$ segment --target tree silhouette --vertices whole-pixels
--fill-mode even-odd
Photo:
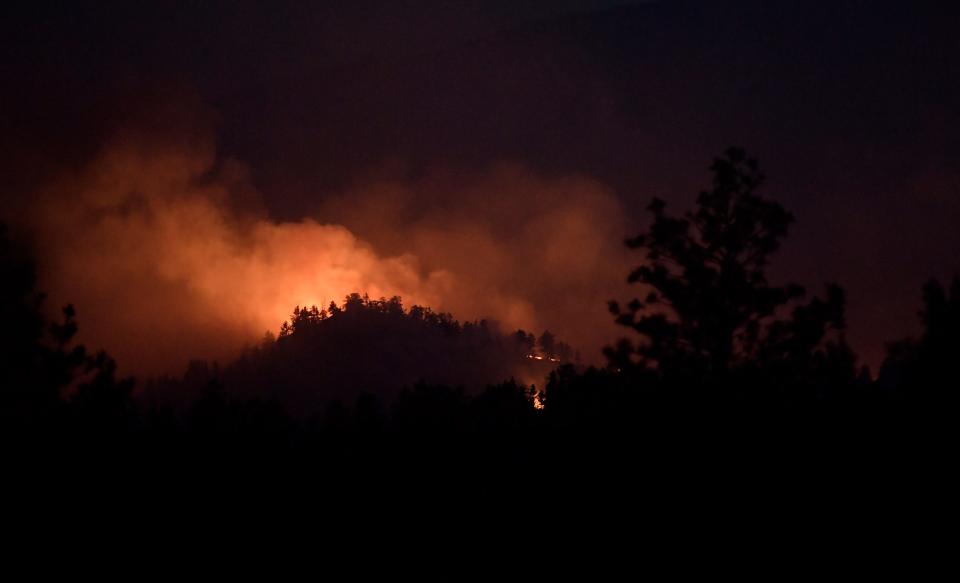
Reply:
[[[521,355],[525,357],[533,353],[536,343],[536,338],[532,333],[528,333],[521,329],[516,331],[513,337],[516,344]]]
[[[19,421],[47,417],[60,407],[63,390],[94,365],[83,346],[73,346],[73,340],[77,330],[73,305],[63,307],[63,322],[48,322],[43,310],[44,294],[36,290],[35,268],[27,253],[7,237],[5,225],[0,224],[0,315],[3,325],[0,329],[0,395],[1,409]]]
[[[927,407],[934,407],[955,404],[956,367],[955,360],[960,353],[960,277],[954,277],[948,289],[934,278],[923,286],[923,308],[919,313],[923,329],[921,337],[917,340],[909,338],[888,344],[888,353],[881,369],[878,381],[883,388],[895,391],[900,396]]]
[[[48,322],[43,312],[44,294],[36,290],[35,269],[27,254],[8,239],[4,225],[0,225],[0,317],[3,323],[0,334],[0,425],[7,431],[37,430],[45,434],[43,439],[54,439],[57,431],[63,430],[68,420],[81,429],[86,436],[116,435],[116,431],[125,428],[131,418],[131,392],[134,382],[129,379],[116,380],[116,363],[103,351],[91,354],[84,346],[75,343],[78,326],[75,319],[76,311],[72,305],[64,306],[62,322]]]
[[[538,345],[542,355],[546,358],[554,358],[556,353],[556,340],[554,334],[547,330],[545,330],[538,339]]]
[[[778,311],[804,295],[804,288],[796,284],[770,285],[765,271],[771,256],[777,251],[794,218],[780,204],[756,194],[765,179],[755,160],[733,147],[709,167],[713,174],[711,189],[700,192],[695,210],[678,217],[667,214],[665,202],[655,198],[648,208],[654,219],[648,231],[625,242],[631,248],[645,250],[645,262],[630,273],[628,282],[642,284],[646,298],[632,300],[624,306],[614,301],[608,305],[617,322],[638,332],[643,338],[639,344],[625,339],[605,351],[614,369],[637,367],[691,380],[722,379],[733,369],[763,361],[804,360],[819,344],[829,330],[842,330],[844,297],[841,288],[830,286],[826,300],[815,299],[809,305],[796,308],[790,321],[775,321]]]

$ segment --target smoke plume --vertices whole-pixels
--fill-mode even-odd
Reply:
[[[406,305],[423,304],[464,319],[489,318],[506,329],[550,330],[581,349],[585,361],[596,361],[600,346],[617,334],[605,309],[605,300],[622,295],[622,280],[628,264],[620,242],[628,230],[616,197],[588,177],[543,177],[518,165],[502,164],[481,172],[461,173],[439,169],[416,181],[368,180],[340,193],[317,193],[318,206],[297,222],[273,221],[257,202],[270,191],[257,192],[243,164],[218,155],[211,124],[165,127],[116,130],[83,165],[61,171],[36,192],[26,211],[38,242],[41,282],[55,305],[71,302],[78,308],[82,342],[109,350],[125,372],[148,374],[181,372],[189,358],[230,359],[241,347],[278,328],[295,305],[326,304],[356,290],[374,297],[400,295]]]

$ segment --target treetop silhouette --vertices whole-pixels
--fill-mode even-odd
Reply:
[[[843,330],[844,292],[837,286],[829,286],[826,300],[814,299],[809,305],[796,307],[790,320],[776,320],[779,311],[804,296],[804,288],[797,284],[773,285],[767,280],[766,267],[795,219],[780,203],[757,194],[765,179],[756,162],[739,149],[733,147],[711,164],[712,186],[698,195],[695,209],[680,216],[668,214],[665,201],[655,198],[648,208],[654,220],[647,231],[626,241],[628,247],[645,251],[645,262],[630,273],[627,281],[642,285],[644,299],[633,299],[624,306],[614,300],[608,305],[617,322],[638,332],[643,340],[639,344],[625,339],[605,350],[612,366],[658,370],[661,374],[720,378],[733,369],[766,360],[792,358],[808,354],[819,345],[829,330]]]
[[[918,313],[922,326],[922,333],[918,339],[909,338],[890,343],[888,347],[888,354],[881,368],[878,383],[886,390],[896,392],[899,397],[921,402],[928,406],[937,407],[946,404],[945,410],[954,411],[956,406],[956,359],[960,352],[960,277],[955,276],[948,287],[935,279],[928,281],[922,288],[923,309]]]

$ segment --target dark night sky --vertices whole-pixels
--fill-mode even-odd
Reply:
[[[816,292],[825,281],[837,281],[849,290],[849,338],[868,363],[877,364],[883,341],[914,332],[920,285],[930,276],[946,277],[960,270],[960,22],[953,2],[816,1],[528,2],[326,2],[322,3],[172,2],[145,8],[137,3],[80,3],[68,8],[35,4],[3,14],[0,62],[4,85],[0,113],[0,166],[10,196],[24,196],[52,165],[82,161],[114,114],[116,93],[158,86],[193,92],[216,112],[221,153],[246,162],[272,216],[294,219],[320,208],[324,194],[381,173],[413,179],[437,165],[467,172],[500,161],[519,162],[545,175],[582,173],[610,186],[639,221],[651,196],[662,196],[676,209],[688,207],[707,179],[708,160],[730,145],[741,145],[758,158],[770,179],[766,190],[797,215],[796,226],[774,265],[775,277],[795,279]]]

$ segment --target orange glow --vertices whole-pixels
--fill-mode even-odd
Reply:
[[[486,317],[500,323],[503,330],[551,330],[593,354],[615,331],[603,304],[622,283],[621,264],[605,260],[621,252],[619,210],[612,195],[586,179],[562,179],[550,183],[516,167],[502,167],[463,182],[428,184],[421,191],[407,185],[375,183],[343,196],[317,196],[329,202],[317,210],[327,220],[274,221],[248,202],[259,197],[240,163],[220,160],[208,133],[160,138],[131,133],[118,135],[85,169],[56,177],[39,196],[31,211],[41,247],[42,286],[51,292],[51,306],[72,302],[78,307],[81,341],[110,351],[127,373],[178,373],[190,358],[229,360],[245,345],[280,327],[295,305],[327,304],[355,291],[377,297],[401,296],[406,306],[418,304],[449,312],[463,321]],[[456,201],[453,206],[419,204],[435,198]],[[397,222],[412,209],[422,213],[414,220]]]
[[[533,400],[533,404],[534,408],[541,411],[544,407],[543,401],[542,401],[540,392],[539,391],[534,394]]]

